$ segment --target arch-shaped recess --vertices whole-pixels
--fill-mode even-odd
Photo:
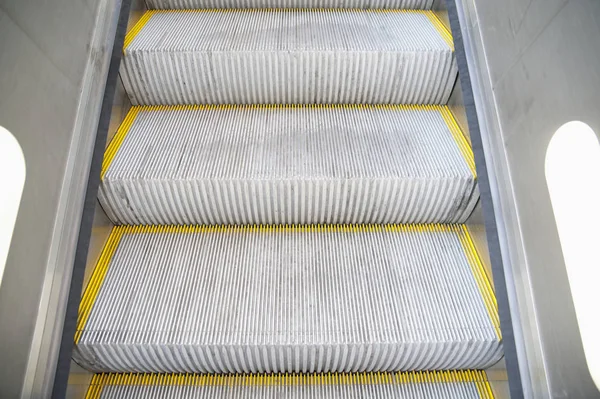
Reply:
[[[1,283],[5,265],[16,220],[26,176],[26,170],[25,159],[21,148],[15,137],[7,130],[0,126],[0,285]]]
[[[545,173],[565,263],[588,368],[597,387],[600,388],[600,320],[598,309],[600,302],[600,142],[592,129],[583,122],[573,121],[561,126],[553,136],[547,150],[545,162]]]

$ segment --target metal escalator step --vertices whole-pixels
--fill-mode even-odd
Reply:
[[[121,77],[133,104],[145,105],[176,104],[268,104],[359,103],[446,104],[456,78],[457,70],[450,33],[431,11],[385,10],[320,10],[216,10],[148,11],[126,37]]]
[[[434,0],[251,0],[253,1],[244,0],[146,0],[147,6],[151,9],[160,9],[164,10],[179,9],[225,9],[256,8],[260,9],[271,8],[279,9],[315,8],[386,9],[421,9],[426,10],[431,9]]]
[[[495,297],[467,230],[462,226],[426,225],[366,226],[232,227],[118,227],[114,229],[82,299],[75,343],[74,359],[83,366],[96,372],[187,372],[198,373],[345,372],[454,369],[483,369],[497,362],[503,355]]]
[[[227,398],[327,398],[331,399],[344,398],[447,399],[493,399],[494,395],[485,373],[480,371],[463,371],[459,372],[445,371],[447,372],[328,374],[305,375],[299,374],[267,375],[232,375],[216,376],[212,375],[168,374],[152,375],[134,374],[100,374],[94,375],[86,399],[157,399],[168,398],[172,399]]]
[[[211,224],[408,223],[462,223],[469,217],[479,197],[472,150],[446,106],[305,106],[299,107],[261,106],[181,106],[177,107],[134,107],[108,148],[104,160],[99,198],[107,213],[116,224]]]

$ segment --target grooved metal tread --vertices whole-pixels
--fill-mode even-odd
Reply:
[[[149,9],[160,9],[164,10],[179,9],[223,9],[256,8],[260,9],[269,8],[294,8],[318,8],[383,9],[421,9],[426,10],[431,9],[434,0],[145,0]]]
[[[447,107],[433,106],[306,106],[301,107],[253,106],[184,106],[178,107],[134,107],[108,148],[104,160],[99,198],[109,217],[117,224],[236,224],[383,223],[450,223],[465,222],[479,199],[473,154],[469,145]]]
[[[121,77],[133,104],[139,105],[216,104],[332,104],[337,103],[446,104],[457,75],[451,35],[432,11],[382,10],[320,10],[208,10],[148,11],[126,37]]]
[[[229,398],[311,398],[315,397],[332,399],[343,398],[391,398],[414,399],[493,399],[494,395],[484,372],[478,371],[456,372],[392,373],[377,373],[306,375],[287,374],[281,375],[228,375],[224,376],[206,375],[140,375],[100,374],[93,377],[86,399],[156,399],[168,398],[172,399]]]
[[[502,349],[495,297],[467,230],[459,226],[431,225],[359,226],[235,227],[118,227],[114,229],[82,299],[74,357],[83,367],[99,372],[184,372],[197,373],[344,372],[455,369],[485,369],[501,359]]]

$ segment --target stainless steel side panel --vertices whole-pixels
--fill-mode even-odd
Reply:
[[[544,174],[544,165],[547,146],[553,134],[563,123],[580,119],[600,134],[600,73],[600,2],[593,0],[554,0],[534,1],[512,0],[456,0],[457,7],[473,89],[493,198],[515,332],[525,397],[575,397],[589,398],[599,396],[586,365],[561,249]]]
[[[48,397],[52,386],[63,323],[89,168],[120,5],[120,0],[105,0],[94,2],[86,0],[0,0],[0,123],[13,133],[23,148],[27,169],[27,176],[19,213],[0,290],[0,357],[3,361],[0,367],[0,397]]]

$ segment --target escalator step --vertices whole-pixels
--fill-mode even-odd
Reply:
[[[445,104],[455,83],[457,72],[451,35],[432,11],[384,10],[208,10],[148,11],[126,37],[121,78],[134,105],[218,104],[315,104],[340,103]]]
[[[418,9],[429,10],[432,6],[435,0],[327,0],[259,0],[245,1],[237,0],[146,0],[147,6],[151,9],[160,9],[164,10],[179,9],[223,9],[256,8],[260,9],[268,8],[283,9],[292,8],[323,8],[376,9]]]
[[[295,375],[297,374],[269,375],[186,375],[100,374],[93,377],[86,399],[157,399],[168,398],[172,399],[227,398],[312,398],[316,397],[333,399],[342,398],[391,398],[414,399],[493,399],[494,395],[484,372],[478,371],[464,371],[460,372],[380,373]]]
[[[444,106],[194,106],[162,107],[133,107],[108,149],[104,160],[99,198],[109,217],[117,224],[149,225],[154,224],[299,224],[322,223],[462,223],[469,217],[479,198],[473,153],[448,108]]]
[[[97,372],[174,372],[207,373],[336,372],[463,369],[484,369],[498,361],[502,353],[497,307],[493,291],[466,228],[460,226],[430,225],[237,227],[118,227],[114,229],[82,299],[74,357],[82,366]]]

